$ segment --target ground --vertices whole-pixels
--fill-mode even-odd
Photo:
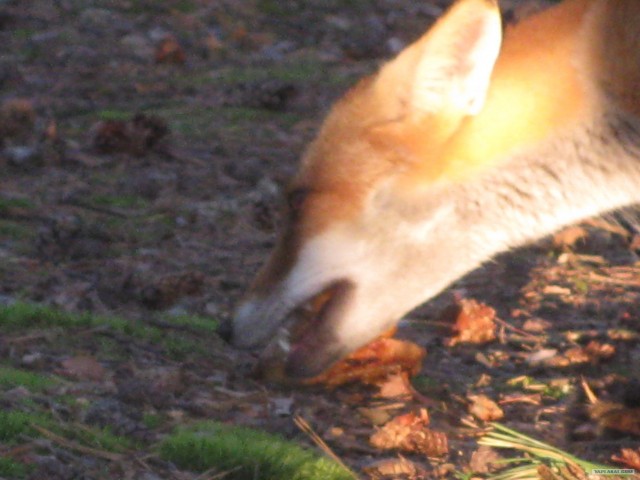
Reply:
[[[333,99],[424,30],[449,2],[400,0],[252,1],[167,0],[5,1],[0,3],[0,304],[20,310],[12,321],[6,313],[0,325],[0,381],[3,409],[48,418],[15,437],[0,431],[0,453],[12,463],[0,475],[36,478],[215,478],[194,473],[159,454],[157,447],[174,429],[203,419],[257,428],[311,447],[312,443],[293,420],[301,417],[353,471],[367,478],[380,474],[366,468],[379,459],[398,456],[369,444],[376,427],[397,414],[428,408],[432,428],[448,436],[449,452],[433,457],[404,454],[426,472],[413,478],[464,478],[473,470],[472,455],[487,423],[468,413],[476,394],[493,398],[504,412],[503,423],[586,459],[612,464],[611,454],[640,445],[638,438],[590,412],[580,378],[585,378],[600,399],[637,413],[640,395],[632,383],[640,370],[640,272],[638,232],[623,218],[594,220],[491,261],[409,316],[399,332],[428,349],[411,399],[391,399],[359,386],[331,390],[278,387],[251,378],[255,355],[234,350],[218,337],[215,329],[231,317],[233,309],[273,243],[282,186]],[[446,346],[445,310],[456,298],[474,299],[495,309],[501,326],[497,340],[487,344]],[[58,310],[26,311],[26,305],[44,305]],[[80,313],[79,317],[56,316],[52,311]],[[510,19],[521,2],[508,2]]]

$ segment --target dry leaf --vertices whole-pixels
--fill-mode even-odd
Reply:
[[[413,391],[406,372],[401,372],[389,375],[377,384],[379,390],[376,396],[383,398],[408,398],[412,396]]]
[[[597,421],[600,428],[613,430],[633,435],[640,436],[640,407],[630,408],[614,402],[598,401],[589,407],[589,414],[592,419]]]
[[[548,295],[563,296],[567,296],[571,295],[571,291],[569,288],[563,287],[556,285],[548,285],[543,288],[543,294]]]
[[[455,335],[444,343],[450,347],[460,343],[470,343],[479,344],[489,342],[495,339],[495,332],[496,328],[495,323],[496,313],[494,309],[486,305],[479,303],[474,300],[461,299],[456,301],[456,304],[446,309],[441,316],[444,320],[453,318],[455,323],[452,328]]]
[[[622,448],[619,455],[613,455],[612,460],[640,472],[640,448],[634,450],[630,448]]]
[[[396,339],[383,337],[376,340],[348,356],[320,375],[304,382],[305,384],[314,385],[321,384],[329,388],[334,388],[340,385],[357,382],[365,384],[376,384],[383,381],[391,375],[415,375],[420,371],[426,351],[415,343]]]
[[[158,63],[184,64],[186,60],[186,54],[176,38],[172,35],[167,35],[157,44],[155,55],[155,62]]]
[[[62,375],[80,380],[97,381],[103,380],[105,376],[105,370],[99,362],[94,357],[83,355],[78,355],[80,356],[71,357],[64,360],[61,363],[63,369],[59,373]]]
[[[423,467],[414,462],[402,457],[398,458],[393,458],[378,460],[367,466],[363,469],[365,473],[374,479],[389,477],[394,479],[406,477],[409,478],[426,478],[427,472]]]
[[[525,321],[522,327],[522,331],[523,330],[530,333],[542,333],[550,328],[554,325],[550,322],[539,318],[533,318]]]
[[[157,116],[138,113],[129,121],[113,120],[100,121],[91,128],[91,144],[93,149],[99,153],[114,153],[123,152],[141,156],[153,149],[169,132],[167,124],[163,119]]]
[[[391,414],[388,409],[376,407],[372,408],[362,407],[358,408],[358,412],[370,422],[374,425],[380,425],[384,424],[390,420]]]
[[[36,115],[32,102],[26,99],[16,98],[5,101],[0,108],[0,143],[3,138],[14,137],[22,138],[32,132],[34,126]]]
[[[611,358],[615,355],[615,346],[608,344],[603,344],[594,340],[584,347],[575,347],[568,350],[561,356],[555,357],[544,363],[547,365],[555,367],[564,367],[569,365],[573,365],[586,363],[597,364],[601,361]]]
[[[497,403],[484,395],[470,395],[466,398],[471,402],[469,406],[469,413],[478,419],[486,422],[499,420],[504,417],[504,413]]]
[[[370,438],[370,443],[375,447],[384,450],[394,449],[408,452],[421,453],[430,456],[439,456],[448,452],[448,439],[445,433],[431,430],[427,427],[429,423],[429,419],[426,409],[421,409],[419,415],[412,413],[401,415],[394,418],[388,422],[374,433]]]
[[[614,346],[610,344],[604,344],[594,340],[587,344],[584,348],[585,352],[586,352],[590,359],[591,363],[597,363],[601,360],[604,360],[612,358],[615,355],[616,351]]]
[[[201,290],[205,281],[205,275],[198,271],[188,271],[184,272],[166,275],[156,280],[149,284],[142,286],[139,295],[141,302],[150,309],[160,309],[169,307],[182,297],[198,294]]]
[[[472,454],[469,466],[474,473],[488,473],[492,470],[492,466],[502,458],[497,452],[496,450],[488,446],[482,445]]]

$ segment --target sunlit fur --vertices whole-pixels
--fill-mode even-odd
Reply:
[[[348,286],[315,327],[316,341],[309,337],[293,350],[289,373],[300,376],[313,375],[342,356],[376,337],[405,314],[493,255],[591,215],[640,201],[640,0],[568,0],[507,30],[496,64],[492,64],[500,44],[500,25],[496,3],[491,0],[460,0],[424,36],[384,66],[379,73],[360,82],[334,106],[314,142],[309,147],[289,188],[304,193],[304,200],[289,214],[275,251],[258,276],[234,319],[234,343],[252,348],[268,341],[293,309],[337,281]]]

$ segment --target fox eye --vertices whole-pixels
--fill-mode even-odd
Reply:
[[[287,199],[286,197],[288,207],[290,211],[295,214],[299,212],[303,205],[308,195],[309,190],[305,188],[296,188],[287,193]]]

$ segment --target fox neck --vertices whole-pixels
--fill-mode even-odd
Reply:
[[[451,184],[456,193],[451,198],[455,206],[458,231],[464,232],[472,251],[470,262],[480,263],[496,253],[544,236],[563,226],[597,214],[640,202],[640,122],[637,118],[620,114],[610,114],[541,143],[538,147],[515,153],[509,160],[482,172],[479,179]]]

